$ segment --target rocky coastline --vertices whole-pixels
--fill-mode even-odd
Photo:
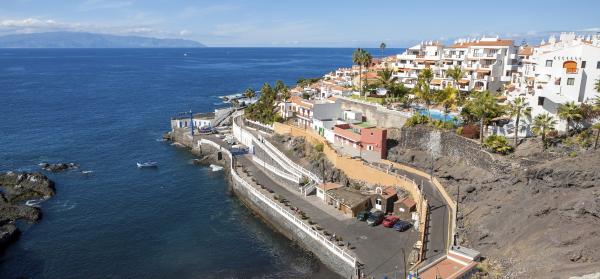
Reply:
[[[494,160],[487,158],[485,152],[464,147],[470,142],[437,137],[441,148],[437,154],[431,154],[431,146],[439,143],[431,140],[437,131],[421,129],[415,137],[415,131],[401,131],[393,134],[387,159],[427,170],[433,166],[434,175],[438,177],[453,198],[459,197],[458,242],[482,252],[486,259],[481,264],[484,278],[567,278],[574,275],[597,272],[600,258],[600,205],[600,152],[595,150],[580,151],[577,157],[559,156],[564,153],[559,147],[542,153],[542,142],[533,138],[521,145],[513,156],[492,155]]]
[[[55,194],[54,182],[44,175],[38,172],[31,173],[25,172],[10,172],[0,173],[0,253],[9,245],[18,239],[20,231],[16,224],[16,220],[22,220],[30,222],[35,222],[41,219],[42,215],[41,209],[33,205],[27,205],[25,201],[32,200],[45,200],[51,197]]]

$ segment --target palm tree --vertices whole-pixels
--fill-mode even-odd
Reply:
[[[455,105],[456,101],[457,92],[458,90],[450,86],[448,86],[441,91],[440,91],[436,97],[437,97],[437,102],[443,106],[445,115],[448,115],[451,108]]]
[[[368,74],[368,68],[371,63],[372,63],[372,59],[373,59],[371,54],[365,50],[364,52],[363,61],[363,66],[366,67]],[[368,88],[368,82],[367,75],[365,72],[364,81],[364,87],[365,89]],[[365,98],[366,96],[366,91],[365,93]]]
[[[461,66],[457,65],[455,67],[447,70],[446,75],[451,78],[453,79],[455,85],[457,90],[458,90],[458,98],[461,99],[460,90],[458,84],[459,80],[464,76],[465,72],[463,71]]]
[[[509,105],[509,113],[511,117],[515,117],[516,118],[515,125],[515,131],[514,146],[515,150],[518,144],[518,135],[519,131],[520,119],[522,116],[526,116],[530,113],[529,109],[528,111],[529,105],[525,98],[521,97],[516,97]]]
[[[596,81],[595,85],[595,89],[599,94],[600,92],[600,79],[599,79],[597,80]]]
[[[484,125],[486,120],[486,116],[493,111],[497,110],[498,105],[495,96],[487,90],[475,93],[473,97],[472,104],[473,113],[480,121],[480,142],[483,143],[484,133]]]
[[[535,117],[533,122],[532,129],[536,134],[541,135],[542,139],[543,146],[543,150],[546,150],[547,147],[546,138],[547,131],[554,129],[554,128],[557,123],[557,121],[551,116],[547,113],[543,114],[540,114]]]
[[[379,47],[381,51],[381,56],[383,59],[384,55],[384,51],[386,47],[386,44],[383,42],[382,41]]]
[[[430,68],[425,69],[419,74],[416,86],[412,89],[417,98],[424,102],[426,106],[429,119],[431,116],[430,111],[430,107],[431,103],[435,100],[435,96],[434,92],[430,88],[430,83],[432,79],[433,75]]]
[[[287,104],[286,104],[288,99],[291,98],[291,93],[289,89],[290,88],[284,87],[280,93],[281,94],[281,98],[284,104],[284,121],[287,117]]]
[[[281,80],[277,80],[275,83],[275,84],[274,88],[275,92],[279,93],[280,92],[285,88],[286,88],[286,87],[285,83]]]
[[[255,96],[255,90],[251,88],[249,88],[245,90],[244,95],[246,98],[251,99]]]
[[[387,89],[396,82],[398,78],[393,76],[393,71],[389,69],[385,69],[377,73],[378,77],[377,77],[379,85]]]
[[[560,105],[558,108],[558,114],[559,118],[567,121],[567,134],[569,134],[571,125],[571,123],[576,122],[582,119],[583,117],[579,106],[572,101],[565,104]]]
[[[359,65],[359,89],[362,96],[362,78],[361,80],[362,73],[362,69],[365,52],[363,49],[359,48],[358,48],[353,52],[352,59],[353,63]]]

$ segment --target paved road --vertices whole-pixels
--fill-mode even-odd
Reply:
[[[245,166],[257,182],[273,189],[275,193],[284,196],[294,206],[298,207],[308,215],[312,220],[316,222],[326,230],[342,237],[344,242],[349,241],[360,261],[365,264],[366,274],[378,278],[383,278],[386,274],[389,278],[393,278],[395,272],[402,278],[404,266],[404,250],[407,260],[412,247],[418,238],[417,231],[398,232],[392,229],[381,226],[371,227],[364,222],[360,222],[353,218],[337,218],[331,215],[331,211],[319,208],[288,186],[282,185],[274,181],[259,168],[251,159],[250,155],[237,156],[238,162]]]

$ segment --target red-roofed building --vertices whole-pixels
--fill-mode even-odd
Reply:
[[[376,160],[386,158],[387,151],[387,147],[386,143],[387,139],[387,130],[378,128],[365,122],[353,124],[352,123],[340,124],[334,126],[334,145],[341,148],[348,155],[361,157],[367,160]]]

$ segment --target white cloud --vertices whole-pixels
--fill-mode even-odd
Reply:
[[[587,28],[579,30],[577,31],[586,32],[600,32],[600,27],[590,27],[592,28]]]
[[[209,15],[217,13],[231,12],[232,11],[238,10],[242,7],[236,5],[224,4],[218,4],[210,6],[198,8],[199,7],[191,6],[187,7],[180,12],[179,17],[184,18],[200,17]]]
[[[83,2],[78,7],[80,11],[90,11],[102,9],[118,9],[127,7],[132,5],[135,2],[131,0],[87,0]]]

